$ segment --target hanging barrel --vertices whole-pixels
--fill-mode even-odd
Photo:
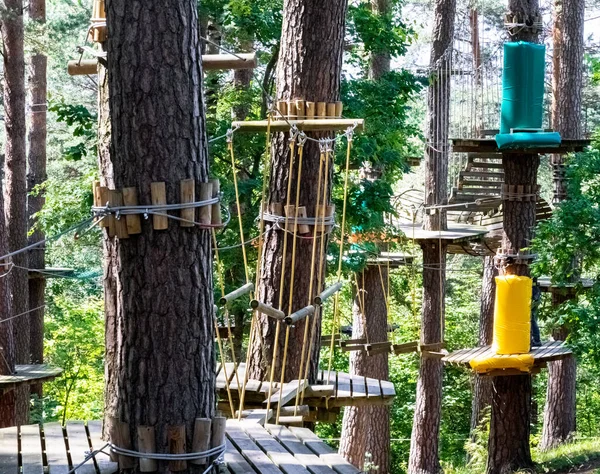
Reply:
[[[531,315],[532,281],[529,277],[510,275],[496,277],[496,291],[493,338],[493,350],[498,354],[528,354],[530,350]]]

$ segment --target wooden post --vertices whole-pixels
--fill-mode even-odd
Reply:
[[[325,102],[317,102],[316,113],[317,111],[317,117],[320,118],[325,118],[327,114],[327,103]]]
[[[331,119],[336,117],[336,103],[327,103],[327,113],[326,111],[327,118],[329,118]]]
[[[116,418],[112,417],[107,417],[108,421],[108,441],[117,446],[121,447],[120,435],[119,431],[118,422]],[[112,462],[119,462],[119,455],[111,450],[109,455]]]
[[[130,235],[139,234],[141,233],[141,220],[140,215],[126,215],[127,230]],[[138,206],[138,198],[137,189],[134,187],[128,187],[123,189],[123,201],[125,206]]]
[[[151,196],[153,205],[166,205],[166,187],[164,182],[152,182],[151,185]],[[156,230],[164,230],[168,229],[168,217],[164,216],[153,215],[153,228]]]
[[[343,109],[343,102],[339,101],[335,103],[335,116],[336,118],[340,118],[342,117]]]
[[[211,419],[203,418],[197,418],[195,421],[193,444],[192,452],[203,452],[208,450],[210,445],[211,431]],[[203,457],[191,461],[192,464],[202,465],[207,463],[207,458]]]
[[[283,207],[282,203],[274,202],[269,205],[269,207],[270,213],[275,216],[283,216]]]
[[[193,203],[195,200],[195,183],[193,179],[185,179],[180,182],[180,201],[182,204],[187,203]],[[180,216],[181,219],[185,219],[187,221],[180,221],[180,227],[193,227],[195,220],[195,208],[189,208],[187,209],[181,209]]]
[[[168,434],[169,454],[186,454],[186,442],[185,425],[181,425],[177,426],[168,426]],[[182,471],[187,469],[187,461],[169,461],[169,469],[174,472]]]
[[[115,222],[116,236],[120,239],[125,239],[130,238],[127,229],[127,224],[125,216],[121,216],[117,219],[115,216]],[[110,193],[111,198],[110,199],[113,206],[119,207],[123,206],[123,197],[121,192],[116,190],[111,190]]]
[[[281,100],[283,101],[278,101],[278,110],[280,113],[282,117],[287,117],[288,113],[288,103],[289,102]]]
[[[138,426],[137,433],[138,431],[138,444],[140,452],[151,453],[156,453],[155,432],[154,427],[150,426]],[[157,469],[157,460],[145,458],[140,458],[140,472],[155,472]]]
[[[100,206],[105,206],[110,200],[108,187],[102,187],[102,185],[99,189],[100,202]],[[103,218],[100,224],[101,227],[110,227],[110,222],[113,216],[108,216]],[[110,235],[110,228],[109,230],[109,237]]]
[[[309,234],[310,232],[310,228],[308,225],[304,224],[299,224],[298,227],[298,232],[300,235]],[[306,208],[305,206],[299,206],[297,214],[298,214],[298,218],[305,218],[307,217],[307,213]]]
[[[211,434],[211,439],[210,448],[216,448],[224,444],[225,444],[226,428],[226,418],[221,416],[217,416],[212,419]]]
[[[132,448],[130,432],[128,423],[117,421],[117,427],[119,435],[119,442],[118,446],[125,449],[131,450]],[[135,467],[136,463],[136,459],[129,456],[119,455],[119,469],[131,469]]]
[[[199,208],[199,222],[203,225],[210,226],[212,223],[212,206],[204,206]],[[205,201],[211,199],[213,196],[213,186],[210,182],[208,183],[200,183],[199,197],[200,201]]]
[[[217,203],[212,205],[211,213],[211,217],[212,225],[217,226],[222,225],[222,219],[220,203]],[[212,198],[218,197],[220,193],[220,181],[217,179],[212,179],[208,181],[212,186]]]
[[[300,119],[304,119],[306,115],[305,106],[305,101],[301,99],[297,99],[296,102],[297,118]]]
[[[292,100],[288,102],[288,118],[295,120],[297,120],[298,116],[297,117],[298,113],[297,111],[296,102]]]
[[[326,209],[326,216],[329,217],[334,216],[335,212],[335,205],[333,204],[329,205],[328,205]],[[328,232],[329,232],[333,229],[333,225],[329,225],[325,227],[325,231]]]
[[[295,232],[296,230],[295,217],[295,209],[296,209],[294,205],[286,205],[285,208],[285,214],[287,218],[287,221],[284,221],[285,225],[285,229],[290,232]]]
[[[316,103],[314,102],[308,102],[308,100],[305,104],[305,110],[306,118],[309,119],[313,119],[315,118],[316,108]]]
[[[101,207],[106,203],[102,203],[101,194],[101,186],[99,181],[94,181],[93,188],[93,194],[94,206],[97,207]],[[106,220],[107,219],[103,218],[99,220],[99,226],[102,227],[106,227]]]

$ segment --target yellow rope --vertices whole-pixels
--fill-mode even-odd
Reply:
[[[266,203],[266,193],[268,177],[267,172],[271,159],[271,129],[272,115],[269,111],[267,118],[266,147],[263,171],[263,182],[260,208],[261,216],[259,227],[259,234],[258,249],[256,269],[256,274],[255,289],[258,290],[258,284],[260,280],[260,265],[264,243],[264,229],[265,225],[262,216],[263,209]],[[238,416],[238,420],[240,420],[243,412],[247,382],[249,373],[250,351],[248,347],[246,358],[246,367],[240,400],[240,406]],[[257,312],[253,310],[249,338],[249,345],[251,344],[256,332],[256,316]]]
[[[300,393],[300,388],[302,380],[302,375],[304,370],[305,356],[305,349],[307,346],[310,323],[310,316],[306,318],[303,337],[303,341],[301,353],[301,361],[299,370],[298,385],[298,389],[296,395],[294,409],[294,416],[296,416],[299,403]],[[311,265],[308,296],[308,305],[311,304],[313,296],[313,287],[315,270],[318,228],[319,226],[315,223],[313,231],[313,242],[311,260]],[[317,191],[317,200],[315,210],[315,216],[319,219],[320,199],[321,195],[320,190],[322,181],[324,156],[323,150],[321,151],[319,159],[319,167]],[[316,321],[318,308],[317,308],[313,317]],[[326,236],[322,235],[320,239],[324,240]],[[323,212],[322,218],[325,217]]]
[[[238,183],[236,166],[235,161],[233,144],[232,140],[228,140],[228,148],[230,153],[232,168],[233,179],[234,183],[236,203],[237,209],[240,234],[240,238],[242,243],[242,249],[246,282],[246,283],[250,283],[249,269],[245,243],[244,231],[243,224],[239,191]]]
[[[235,377],[237,382],[238,396],[239,396],[241,390],[238,373],[238,364],[236,358],[230,321],[230,315],[227,307],[225,307],[225,320],[227,325],[228,337],[231,351],[231,355],[234,366]],[[216,236],[216,231],[213,227],[212,234],[215,251],[215,257],[217,268],[217,276],[219,281],[221,292],[221,296],[225,296],[225,290],[223,272],[219,254],[218,246]],[[229,384],[227,384],[228,388],[228,394],[230,398],[230,403],[232,403],[230,394],[229,393]],[[219,332],[217,327],[217,337],[221,338]],[[221,355],[222,361],[224,366],[223,354]],[[227,373],[224,372],[227,379],[228,381]],[[232,413],[232,417],[234,417],[234,413]]]
[[[365,310],[364,289],[364,270],[361,272],[362,288],[359,284],[358,277],[356,273],[354,273],[355,282],[357,293],[357,298],[359,309],[364,327],[364,331],[367,344],[370,344],[370,341],[368,332],[368,328]]]
[[[326,228],[324,220],[328,199],[329,189],[329,175],[330,149],[326,147],[325,154],[325,173],[323,179],[322,209],[324,210],[322,216],[323,220],[321,224],[321,237],[319,255],[319,263],[317,277],[317,288],[322,288],[325,268],[325,243],[327,239],[326,234]],[[315,313],[310,335],[310,340],[305,363],[304,379],[308,379],[308,374],[310,366],[310,359],[316,339],[316,327],[318,320],[318,314]],[[332,330],[332,343],[335,340],[335,336]],[[304,400],[304,393],[302,393],[301,400],[302,404]]]
[[[297,237],[299,226],[294,224],[292,249],[291,272],[288,311],[288,315],[292,314],[293,306],[296,263]],[[280,401],[277,406],[276,424],[279,424],[282,394],[283,394],[283,387],[285,380],[285,376],[289,343],[289,338],[291,329],[291,325],[286,325],[286,331],[280,382]],[[303,157],[304,143],[300,141],[298,148],[298,171],[296,181],[295,219],[296,224],[299,214],[299,209],[301,182],[302,175]]]
[[[270,406],[276,367],[279,354],[279,337],[281,325],[281,321],[277,320],[276,327],[273,354],[273,358],[271,364],[269,383],[269,388],[266,411],[268,420],[269,416]],[[283,293],[285,282],[285,276],[288,241],[288,222],[289,218],[286,212],[285,214],[283,250],[282,254],[281,273],[279,292],[279,298],[278,309],[281,310],[283,306]],[[291,198],[291,189],[295,156],[295,135],[290,142],[290,162],[286,202],[286,207],[290,206]]]
[[[347,201],[349,177],[350,160],[352,144],[352,135],[348,133],[347,138],[348,140],[346,158],[345,176],[343,205],[342,222],[338,268],[337,275],[337,281],[340,282],[342,275],[342,267],[344,247],[346,221]],[[336,328],[336,322],[339,317],[339,292],[335,294],[334,307],[333,328]],[[333,354],[334,343],[334,332],[332,331],[331,351],[328,366],[328,384],[329,382],[334,353]]]

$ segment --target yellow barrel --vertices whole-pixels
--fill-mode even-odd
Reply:
[[[510,275],[504,276],[496,277],[496,292],[494,322],[493,349],[497,354],[522,354],[529,353],[530,349],[532,281],[529,277]]]

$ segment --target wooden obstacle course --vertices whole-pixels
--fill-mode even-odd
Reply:
[[[0,375],[0,393],[4,393],[12,390],[18,386],[23,385],[37,384],[49,381],[61,375],[64,369],[59,368],[53,368],[46,364],[31,364],[27,365],[15,365],[15,373],[11,375]]]
[[[530,353],[534,358],[534,365],[531,373],[536,373],[549,362],[563,359],[572,355],[572,351],[567,347],[563,341],[552,341],[545,343],[539,347],[535,347],[531,349]],[[482,346],[475,348],[458,350],[444,357],[443,360],[446,364],[470,368],[470,361],[477,357],[491,357],[496,355],[491,346]],[[494,370],[483,375],[489,376],[512,375],[522,374],[522,372],[511,369],[504,369],[500,370]]]

